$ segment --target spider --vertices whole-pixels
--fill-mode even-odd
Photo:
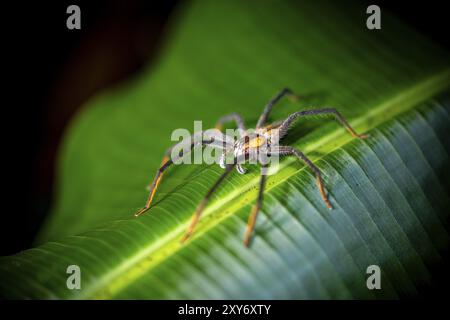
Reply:
[[[299,117],[319,115],[331,115],[355,138],[365,139],[369,136],[356,133],[343,116],[335,108],[323,108],[294,112],[285,119],[272,124],[266,125],[269,114],[276,103],[285,96],[294,101],[298,101],[299,97],[288,88],[284,88],[267,103],[257,122],[255,132],[249,133],[241,116],[236,113],[230,114],[219,119],[215,128],[221,130],[224,123],[234,120],[241,136],[228,148],[224,149],[220,161],[220,166],[226,170],[208,191],[196,209],[189,226],[181,240],[181,244],[190,238],[209,199],[235,166],[240,175],[246,172],[242,165],[251,158],[251,154],[262,152],[269,156],[294,156],[308,166],[314,173],[321,198],[329,209],[333,208],[325,192],[320,170],[300,151],[290,146],[277,145],[270,148],[272,134],[277,134],[280,140],[286,135],[291,124]],[[244,235],[244,245],[248,248],[254,228],[257,216],[262,206],[266,175],[262,173],[260,177],[258,196],[249,216]],[[165,170],[174,162],[169,155],[174,146],[166,151],[161,164],[149,189],[149,195],[144,207],[135,213],[135,216],[139,216],[149,210],[157,188]],[[200,142],[190,144],[189,151],[198,145],[204,146],[213,143],[214,138],[200,140]],[[231,156],[233,160],[231,164],[225,164],[226,155]],[[180,156],[184,155],[180,151]],[[262,166],[266,165],[259,162]]]

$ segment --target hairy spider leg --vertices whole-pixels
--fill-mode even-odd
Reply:
[[[278,128],[282,123],[283,121],[281,120],[277,120],[279,121],[274,121],[274,122],[267,125],[262,129],[264,129],[268,130],[267,131]]]
[[[282,97],[287,96],[290,100],[295,102],[299,100],[299,96],[295,95],[289,88],[284,88],[267,103],[257,123],[256,128],[257,129],[262,128],[267,120],[268,117],[273,107]]]
[[[214,127],[220,131],[221,131],[223,127],[223,124],[230,121],[234,121],[236,124],[238,128],[239,132],[239,136],[241,137],[246,135],[246,127],[244,121],[240,115],[236,113],[232,113],[219,118],[219,119]],[[226,147],[224,143],[224,147],[222,152],[222,156],[226,155],[225,154],[225,149]]]
[[[325,192],[325,188],[324,188],[320,170],[300,151],[292,147],[288,146],[279,146],[270,154],[275,155],[281,155],[279,156],[287,155],[291,155],[295,156],[300,160],[306,164],[314,173],[316,177],[316,182],[320,192],[322,198],[326,205],[329,209],[333,209],[333,208]]]
[[[263,200],[264,190],[265,186],[266,176],[265,174],[261,174],[259,187],[258,196],[256,203],[252,208],[252,210],[249,216],[244,236],[244,245],[248,247],[250,243],[251,236],[255,227],[257,216],[262,206]]]
[[[285,119],[279,128],[280,132],[279,137],[282,138],[287,132],[290,126],[295,119],[302,116],[325,115],[333,115],[338,121],[353,137],[363,139],[370,137],[366,134],[358,134],[350,125],[347,121],[336,109],[332,108],[325,108],[323,109],[315,109],[295,112]]]
[[[162,160],[160,168],[159,168],[155,177],[150,186],[149,194],[148,198],[144,207],[135,213],[136,217],[141,215],[150,209],[151,204],[154,196],[156,192],[158,186],[162,178],[164,171],[174,162],[166,155],[165,155]]]
[[[164,156],[160,167],[157,171],[156,175],[150,186],[149,191],[149,195],[146,202],[145,206],[134,214],[136,217],[141,215],[150,209],[154,196],[163,176],[164,172],[169,166],[173,164],[173,162],[169,155],[174,147],[170,147],[166,152]],[[204,145],[214,142],[211,140],[205,141],[204,139],[203,141],[191,143],[189,150],[189,152],[199,144]],[[185,155],[181,149],[179,156],[182,157]]]
[[[203,131],[198,131],[190,135],[190,141],[194,141],[195,143],[196,136],[199,136],[204,137],[206,131],[202,130]],[[181,141],[181,142],[176,143],[170,147],[165,151],[164,155],[170,157],[172,151],[175,147],[179,146],[185,141]],[[183,155],[180,151],[179,157],[183,156]]]
[[[181,243],[183,243],[188,239],[189,239],[193,232],[195,227],[196,226],[205,207],[210,198],[210,197],[216,190],[226,177],[232,170],[236,164],[226,165],[225,171],[219,178],[215,183],[209,190],[196,209],[195,213],[192,217],[191,222],[185,234],[181,240]]]
[[[223,116],[224,117],[219,118],[215,126],[215,128],[221,131],[224,123],[231,121],[235,122],[237,126],[241,136],[245,134],[246,130],[245,124],[242,118],[239,114],[235,113],[231,113],[231,114]]]

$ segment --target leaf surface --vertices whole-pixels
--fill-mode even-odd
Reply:
[[[384,12],[381,30],[371,31],[365,28],[365,7],[354,3],[325,1],[305,2],[198,1],[182,5],[172,20],[172,30],[157,64],[130,81],[97,97],[80,113],[68,132],[61,152],[57,200],[38,241],[40,245],[12,256],[0,258],[0,295],[10,298],[295,298],[391,298],[416,295],[422,287],[431,283],[433,271],[448,245],[449,167],[450,108],[448,54]],[[275,107],[271,120],[280,119],[297,110],[319,107],[336,107],[359,132],[370,132],[371,138],[363,141],[353,139],[336,122],[329,119],[300,119],[285,142],[305,152],[322,171],[334,210],[328,210],[322,202],[312,172],[294,159],[282,160],[279,172],[268,179],[263,209],[258,219],[255,236],[249,250],[242,245],[242,237],[248,215],[257,193],[258,169],[254,168],[246,175],[232,174],[210,201],[191,241],[182,246],[179,242],[199,201],[223,171],[216,165],[196,165],[176,166],[165,175],[151,210],[140,218],[133,218],[133,212],[144,204],[147,195],[145,188],[159,164],[164,150],[171,145],[170,134],[176,128],[193,129],[193,120],[203,120],[203,128],[212,127],[219,116],[232,112],[240,112],[249,126],[254,126],[264,105],[275,92],[286,85],[304,97],[299,103],[282,102]],[[82,290],[68,290],[66,268],[74,263],[82,269]],[[367,290],[368,265],[380,265],[384,290]]]

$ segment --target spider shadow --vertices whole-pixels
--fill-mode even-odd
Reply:
[[[190,182],[198,176],[200,176],[205,170],[210,169],[212,165],[204,165],[200,166],[197,166],[193,169],[186,175],[182,178],[176,178],[182,180],[181,182],[176,184],[172,189],[168,190],[165,194],[161,195],[160,199],[156,200],[153,204],[152,207],[162,202],[184,187]],[[175,173],[174,172],[176,167],[166,173],[166,179],[171,177],[170,176]],[[196,166],[193,164],[188,164],[188,165],[192,166]]]
[[[294,187],[288,184],[283,184],[285,185],[280,186],[278,192],[287,196],[283,197],[278,197],[274,200],[270,201],[267,205],[265,210],[261,210],[264,212],[264,219],[259,225],[257,224],[254,231],[249,244],[251,246],[255,238],[260,236],[264,238],[272,231],[278,229],[284,234],[288,233],[284,231],[287,230],[285,226],[292,222],[292,216],[295,213],[289,213],[292,209],[287,209],[289,200],[288,199],[290,194],[292,194],[292,190]]]

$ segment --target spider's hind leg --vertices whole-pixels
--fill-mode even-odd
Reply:
[[[284,136],[287,132],[291,124],[299,117],[305,116],[324,115],[330,115],[334,116],[339,123],[355,138],[365,139],[370,136],[366,134],[359,134],[355,131],[344,117],[334,108],[324,108],[322,109],[314,109],[295,112],[283,121],[279,128],[280,132],[280,138]]]

